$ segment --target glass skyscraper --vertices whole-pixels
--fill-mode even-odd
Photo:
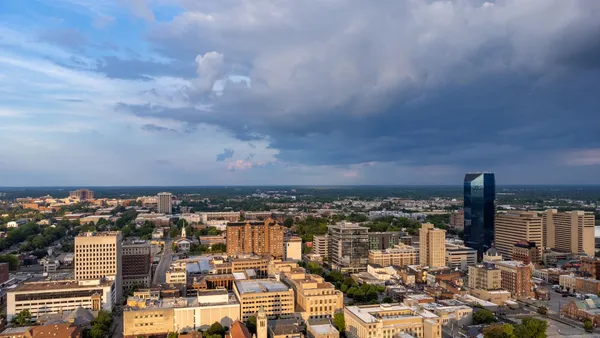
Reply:
[[[495,178],[493,173],[469,173],[465,175],[464,184],[464,235],[465,245],[477,250],[480,257],[492,244],[494,240],[495,195]]]

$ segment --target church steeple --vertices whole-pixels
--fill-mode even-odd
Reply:
[[[181,238],[187,238],[185,225],[183,228],[182,226]]]
[[[261,306],[258,312],[257,313],[257,318],[256,316],[257,322],[257,337],[255,338],[267,338],[268,334],[267,333],[267,318],[263,307]]]

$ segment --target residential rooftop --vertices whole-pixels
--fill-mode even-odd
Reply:
[[[13,292],[28,292],[49,291],[69,289],[87,289],[95,287],[106,287],[112,285],[113,281],[111,280],[94,280],[88,281],[66,280],[60,280],[58,281],[50,281],[30,282],[26,282],[20,285],[13,290]]]

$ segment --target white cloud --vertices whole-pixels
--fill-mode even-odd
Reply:
[[[201,91],[206,92],[212,91],[215,82],[223,76],[224,66],[224,55],[214,51],[205,53],[204,55],[198,55],[195,60],[197,67],[197,72],[199,76],[195,83],[197,88]]]

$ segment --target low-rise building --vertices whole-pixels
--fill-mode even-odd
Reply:
[[[368,263],[370,264],[374,264],[382,266],[387,266],[396,265],[402,267],[402,266],[411,265],[417,264],[418,260],[419,253],[417,249],[411,246],[405,245],[397,245],[392,248],[390,248],[383,250],[369,250]]]
[[[477,262],[477,250],[462,245],[446,242],[446,265],[452,269],[467,270],[469,266],[475,265]]]
[[[399,334],[409,334],[415,337],[424,338],[442,338],[441,320],[440,317],[429,311],[413,307],[409,307],[402,304],[376,304],[378,305],[348,306],[344,308],[344,312],[346,324],[346,334],[349,338],[393,337]]]
[[[306,273],[301,267],[288,272],[283,273],[283,281],[291,287],[294,291],[297,312],[300,312],[304,320],[323,318],[333,318],[335,311],[343,307],[343,293],[335,288],[333,284],[327,282],[320,276]]]
[[[572,275],[560,275],[559,278],[559,285],[564,289],[572,291],[575,291],[576,287],[576,277]]]
[[[523,298],[532,297],[534,294],[532,288],[531,280],[532,266],[515,261],[502,261],[494,263],[501,271],[501,287],[505,290],[510,291],[513,297],[518,298]]]
[[[218,322],[224,326],[231,327],[234,322],[240,319],[240,305],[234,294],[230,294],[224,289],[217,290],[199,291],[197,297],[162,299],[134,297],[129,298],[123,312],[123,332],[125,337],[133,337],[153,335],[166,335],[171,332],[194,331],[199,329],[206,330],[214,323]]]
[[[600,324],[600,298],[596,297],[592,297],[592,298],[584,300],[575,300],[571,299],[568,304],[561,308],[561,314],[566,317],[575,320],[583,322],[584,320],[589,319],[591,320],[594,327],[598,327]]]
[[[295,236],[284,239],[284,259],[289,260],[296,261],[300,261],[302,258],[302,238]]]
[[[25,309],[29,310],[33,318],[43,314],[55,314],[61,311],[72,311],[79,307],[96,311],[101,310],[111,311],[116,303],[116,297],[115,283],[111,280],[90,280],[82,281],[68,280],[58,281],[27,282],[20,285],[7,293],[7,320],[10,320],[20,312]]]
[[[526,264],[531,264],[529,263],[538,264],[541,260],[541,255],[540,257],[541,248],[538,247],[537,243],[529,241],[522,240],[514,244],[512,249],[512,260],[516,261],[520,261]]]
[[[339,331],[334,327],[329,319],[312,319],[307,322],[307,338],[339,338]]]
[[[243,321],[247,320],[250,316],[254,316],[261,307],[262,307],[269,318],[274,318],[278,317],[282,318],[292,316],[295,311],[294,290],[281,282],[273,280],[238,280],[234,282],[234,291],[240,303],[240,316]]]
[[[169,284],[182,284],[186,285],[187,283],[187,270],[185,265],[181,267],[175,266],[171,266],[169,270],[166,273],[166,283]]]

